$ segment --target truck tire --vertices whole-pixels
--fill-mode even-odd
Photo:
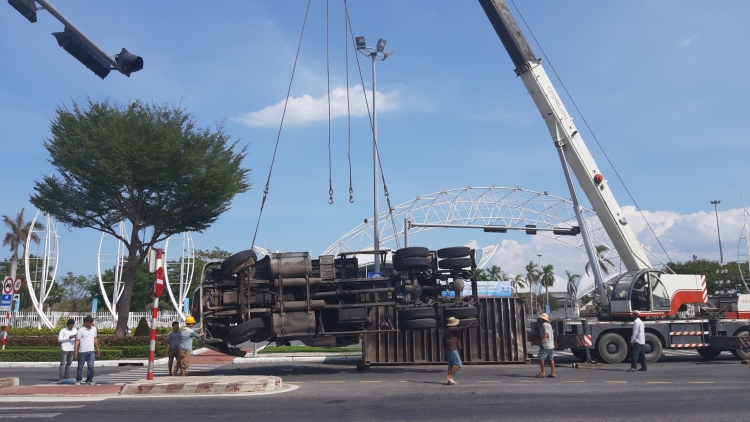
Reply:
[[[425,257],[410,257],[408,258],[394,259],[393,262],[394,269],[398,271],[402,271],[407,270],[413,268],[430,268],[430,262],[429,258]]]
[[[405,321],[417,319],[430,318],[435,318],[435,309],[431,307],[421,307],[423,308],[403,309],[398,312],[398,317],[400,321]]]
[[[575,357],[581,361],[585,363],[586,357],[585,349],[581,348],[572,348],[571,351],[574,356]],[[593,356],[590,352],[590,356],[593,357]]]
[[[247,268],[255,263],[257,256],[253,250],[246,250],[237,253],[224,260],[220,267],[223,275],[232,275],[238,273]]]
[[[471,251],[470,247],[463,246],[458,247],[451,247],[439,249],[437,252],[438,258],[451,258],[466,257],[470,255]]]
[[[730,351],[735,357],[741,360],[746,360],[750,359],[750,349],[735,349]],[[743,337],[747,337],[750,336],[750,332],[744,330],[735,334],[735,336]]]
[[[605,333],[599,340],[597,348],[601,360],[610,364],[616,364],[621,362],[627,358],[628,352],[628,346],[624,338],[620,335],[616,333]]]
[[[646,357],[645,355],[646,362],[651,363],[658,361],[661,357],[663,350],[662,344],[658,336],[652,333],[647,332],[645,335]]]
[[[448,258],[440,260],[438,263],[440,269],[458,269],[471,267],[472,262],[471,259],[472,258],[465,257],[461,258]]]
[[[474,307],[465,307],[461,308],[445,309],[444,312],[444,318],[454,317],[459,319],[466,318],[476,318],[478,314],[478,308]]]
[[[227,342],[232,345],[235,345],[243,343],[249,340],[257,333],[261,332],[265,327],[265,322],[260,318],[252,318],[239,325],[232,330],[227,337]]]
[[[429,255],[429,250],[425,247],[408,247],[400,249],[395,251],[393,256],[395,261],[396,258],[426,257]]]
[[[721,354],[722,350],[708,347],[710,348],[701,348],[697,349],[698,354],[702,357],[707,360],[712,360],[719,356]]]
[[[437,326],[435,318],[425,318],[423,319],[419,319],[404,321],[399,323],[400,329],[405,330],[423,329],[436,328]]]

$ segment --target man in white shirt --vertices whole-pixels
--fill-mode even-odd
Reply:
[[[94,374],[94,350],[97,356],[100,354],[100,349],[96,329],[93,325],[93,318],[89,315],[84,318],[84,326],[77,333],[75,339],[74,356],[78,361],[77,373],[75,385],[80,385],[82,380],[82,372],[84,361],[87,366],[87,372],[86,385],[95,385],[93,380]]]
[[[635,372],[639,361],[641,365],[640,371],[646,371],[647,369],[645,354],[645,333],[644,324],[640,317],[641,313],[637,310],[633,310],[633,314],[634,320],[633,325],[633,329],[630,344],[632,348],[631,351],[631,367],[627,372]]]
[[[78,331],[74,328],[75,322],[73,319],[69,319],[65,327],[59,332],[58,341],[61,346],[61,353],[58,380],[58,384],[64,379],[69,378],[69,371],[74,355],[75,338]]]

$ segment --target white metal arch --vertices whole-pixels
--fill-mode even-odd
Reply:
[[[100,241],[98,257],[97,263],[98,267],[98,276],[99,286],[106,306],[112,316],[113,320],[117,320],[117,304],[122,293],[124,286],[122,282],[122,278],[124,271],[124,266],[127,259],[127,249],[124,243],[117,238],[109,234],[103,232]],[[128,231],[123,220],[118,224],[118,235],[124,239],[128,239]],[[103,271],[113,268],[113,280],[104,280],[103,275]],[[112,295],[110,297],[107,291],[106,284],[112,284]]]
[[[44,214],[45,222],[45,227],[39,231],[34,229],[41,212],[38,211],[31,223],[29,232],[26,239],[24,259],[28,290],[34,308],[40,317],[40,321],[50,329],[54,326],[44,313],[43,306],[54,284],[59,261],[59,237],[57,233],[57,221],[47,213]],[[33,235],[37,236],[40,241],[34,253],[31,252],[31,240]]]
[[[165,277],[165,282],[170,299],[181,319],[185,319],[183,304],[190,293],[189,288],[192,281],[195,263],[195,251],[192,237],[190,232],[185,232],[171,237],[166,240],[164,250],[166,266]],[[173,287],[175,284],[177,289],[176,295]],[[174,277],[170,282],[170,273]]]
[[[577,224],[571,200],[540,192],[519,188],[492,186],[486,187],[470,187],[445,190],[422,196],[393,207],[393,221],[387,209],[378,215],[381,246],[395,248],[397,238],[403,239],[404,219],[423,224],[450,224],[458,227],[469,225],[492,225],[523,228],[532,224],[539,228],[570,227]],[[343,251],[370,250],[373,248],[373,219],[368,219],[366,223],[360,224],[345,234],[325,250],[322,254],[336,254]],[[618,272],[620,265],[619,257],[595,214],[592,210],[584,208],[583,212],[585,221],[594,246],[603,245],[609,248],[602,254],[611,264],[605,264],[612,274]],[[581,236],[558,236],[550,232],[539,231],[537,235],[548,237],[576,248],[586,253]],[[433,227],[412,227],[409,231],[410,236],[424,231],[437,229]]]

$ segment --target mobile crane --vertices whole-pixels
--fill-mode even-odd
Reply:
[[[647,361],[659,360],[663,348],[693,348],[706,358],[716,357],[723,350],[729,350],[739,358],[750,360],[750,294],[740,295],[734,302],[722,307],[709,303],[705,276],[669,274],[653,267],[622,212],[600,169],[596,164],[583,139],[542,65],[542,60],[536,57],[504,0],[478,0],[515,65],[515,73],[523,82],[546,124],[559,155],[574,205],[576,215],[595,280],[596,323],[591,325],[583,321],[557,321],[558,344],[564,348],[570,347],[578,358],[586,356],[585,348],[593,349],[600,359],[608,363],[619,363],[627,356],[629,335],[632,329],[632,310],[638,309],[645,320]],[[626,269],[613,283],[605,285],[600,274],[598,262],[587,233],[570,173],[571,170],[598,217]],[[705,319],[678,319],[679,312],[695,315],[705,314]]]

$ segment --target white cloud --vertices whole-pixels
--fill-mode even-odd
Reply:
[[[296,125],[304,125],[319,121],[328,121],[328,98],[324,95],[316,99],[307,93],[299,97],[290,97],[284,119],[285,124]],[[235,120],[250,126],[274,126],[280,123],[285,103],[284,99],[275,104],[267,106],[260,111],[248,112]],[[368,115],[368,107],[372,110],[371,90],[367,92],[368,96],[367,103],[364,99],[362,85],[357,85],[349,88],[349,107],[352,116],[360,117]],[[331,110],[331,119],[346,116],[348,112],[347,101],[347,91],[345,87],[340,86],[333,89],[330,94]],[[399,108],[399,91],[385,93],[377,91],[376,96],[378,113]]]
[[[686,47],[692,45],[693,42],[699,38],[699,34],[696,34],[691,37],[681,40],[678,44],[679,47]]]

